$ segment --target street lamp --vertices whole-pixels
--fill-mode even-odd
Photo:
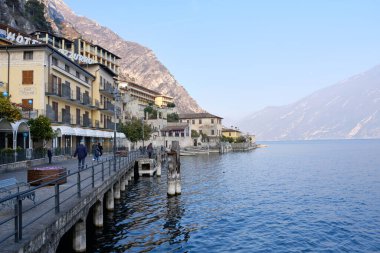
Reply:
[[[143,147],[143,151],[144,149],[144,117],[142,117],[141,121],[142,119],[142,135]]]
[[[34,100],[30,99],[28,101],[29,107],[28,105],[29,113],[29,120],[30,118],[31,111],[32,107],[33,101]]]
[[[119,100],[120,96],[119,90],[115,87],[113,92],[115,104],[114,102],[114,132],[113,150],[114,158],[116,155],[117,148],[116,139],[116,130],[117,132],[116,125],[116,102]]]

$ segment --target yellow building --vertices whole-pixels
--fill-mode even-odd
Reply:
[[[159,94],[161,95],[156,96],[155,99],[155,103],[157,106],[162,108],[163,107],[167,107],[168,104],[173,103],[173,97],[165,95]]]
[[[93,124],[97,127],[104,128],[112,130],[114,129],[114,123],[116,123],[116,119],[114,117],[115,112],[114,97],[114,93],[117,88],[117,85],[114,79],[117,74],[104,65],[98,63],[94,63],[96,64],[84,65],[85,69],[87,70],[95,76],[95,80],[92,86],[92,92],[91,94],[94,102],[98,110],[94,110],[92,113]],[[117,111],[121,111],[118,108]]]
[[[73,40],[74,42],[74,46],[75,50],[74,53],[78,54],[93,60],[93,63],[99,63],[104,65],[110,69],[115,73],[118,74],[119,72],[119,66],[117,61],[122,58],[107,50],[100,46],[79,38]]]
[[[242,135],[241,131],[237,130],[238,129],[228,128],[223,128],[222,130],[222,134],[223,136],[235,139],[239,138],[241,135],[242,137]]]
[[[70,60],[50,45],[43,44],[23,45],[0,46],[0,82],[5,84],[3,88],[10,96],[12,102],[22,104],[29,112],[29,117],[34,117],[38,115],[47,115],[52,121],[53,129],[57,131],[58,136],[52,143],[53,147],[69,148],[74,147],[78,144],[80,140],[84,140],[88,148],[93,142],[104,141],[105,150],[111,146],[112,131],[107,131],[108,126],[104,124],[100,124],[102,113],[98,114],[99,111],[103,112],[105,106],[92,97],[101,98],[97,92],[101,93],[99,86],[95,80],[99,73],[92,74],[76,63]],[[104,115],[110,115],[108,118],[104,116],[103,120],[113,119],[111,113],[106,112]],[[108,99],[102,100],[107,102],[111,100],[110,95],[105,94]],[[93,90],[93,84],[98,86]],[[118,137],[123,137],[119,133]],[[99,120],[99,126],[96,124]]]

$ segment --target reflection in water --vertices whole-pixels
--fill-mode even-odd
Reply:
[[[163,227],[168,233],[170,240],[170,244],[173,244],[178,243],[182,241],[187,242],[190,237],[189,231],[181,225],[181,218],[184,214],[185,211],[181,204],[180,200],[181,196],[174,196],[176,197],[171,197],[167,199],[167,207],[166,222]]]
[[[323,141],[270,143],[268,148],[249,152],[181,158],[182,196],[167,198],[167,184],[164,169],[161,178],[143,178],[128,187],[112,216],[108,216],[102,233],[97,235],[90,252],[262,252],[326,252],[380,252],[380,196],[379,192],[380,186],[380,140],[359,140],[355,141]]]

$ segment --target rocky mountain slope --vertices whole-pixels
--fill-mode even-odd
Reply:
[[[263,140],[297,140],[320,139],[340,139],[363,138],[380,138],[380,65],[364,73],[352,77],[334,85],[318,91],[306,97],[295,103],[289,105],[278,107],[268,107],[249,116],[241,121],[240,124],[242,129],[255,133],[258,139]]]
[[[96,22],[85,17],[78,16],[65,4],[63,0],[45,0],[41,1],[46,5],[46,18],[55,32],[68,37],[76,37],[81,36],[85,39],[101,46],[121,57],[120,66],[121,74],[120,72],[121,79],[133,81],[143,86],[157,91],[163,94],[171,96],[175,98],[175,103],[180,112],[202,112],[203,110],[197,103],[188,93],[184,87],[178,83],[178,82],[165,66],[160,62],[151,50],[136,43],[132,42],[126,41],[109,29],[96,23]],[[17,28],[31,32],[32,31],[39,28],[31,22],[31,18],[23,17],[22,13],[16,16],[12,10],[13,3],[24,6],[25,0],[0,0],[1,12],[5,13],[0,17],[0,21],[11,25]]]

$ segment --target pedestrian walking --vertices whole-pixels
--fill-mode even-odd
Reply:
[[[78,156],[78,170],[82,170],[84,169],[85,159],[87,155],[87,149],[84,145],[84,143],[82,140],[79,145],[77,147],[74,154],[74,157]]]
[[[102,143],[98,143],[99,153],[100,151],[100,156],[102,156],[103,152],[103,148],[101,144]]]
[[[151,158],[153,153],[153,147],[151,142],[147,147],[148,157]]]
[[[52,153],[51,148],[48,148],[47,153],[48,158],[49,162],[50,165],[52,162]]]
[[[100,152],[99,148],[97,144],[93,144],[92,148],[93,160],[94,161],[99,161]]]

